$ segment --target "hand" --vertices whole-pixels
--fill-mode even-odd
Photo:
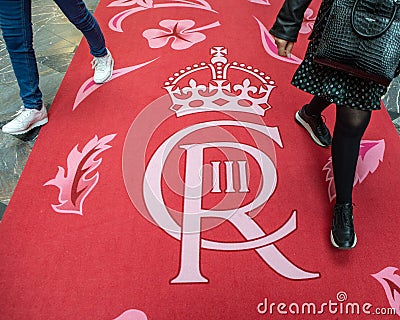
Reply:
[[[279,56],[284,56],[288,58],[292,57],[291,56],[291,54],[294,44],[294,42],[290,42],[276,37],[274,37],[275,43],[277,46]]]

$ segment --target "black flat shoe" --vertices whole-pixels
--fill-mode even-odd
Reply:
[[[332,245],[337,248],[342,249],[350,249],[354,248],[357,242],[357,238],[354,231],[353,216],[353,207],[351,203],[347,203],[343,204],[336,204],[334,207],[334,214],[332,222],[331,237],[330,235]]]

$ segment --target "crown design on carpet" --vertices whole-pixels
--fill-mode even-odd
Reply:
[[[263,72],[249,65],[243,63],[233,62],[229,63],[227,57],[228,50],[224,47],[213,47],[211,50],[211,58],[210,63],[203,62],[189,66],[177,72],[165,82],[164,87],[167,91],[172,101],[172,105],[170,109],[176,112],[177,117],[201,112],[218,111],[229,111],[244,112],[263,116],[266,110],[271,108],[268,102],[269,97],[272,91],[276,86],[274,81],[267,75]],[[198,75],[201,71],[204,79],[204,70],[208,73],[207,79],[209,79],[207,84],[201,83],[195,80],[193,76]],[[235,81],[231,81],[231,77],[234,74]],[[181,89],[180,84],[184,86]]]

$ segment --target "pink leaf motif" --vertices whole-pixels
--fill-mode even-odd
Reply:
[[[306,34],[312,31],[316,17],[312,17],[313,15],[313,10],[309,8],[307,8],[305,13],[301,28],[299,32],[299,33],[304,34]]]
[[[153,0],[116,0],[109,4],[108,7],[113,7],[128,6],[132,6],[136,4],[141,7],[148,8],[152,8],[153,6]]]
[[[273,36],[269,33],[265,26],[256,18],[254,17],[257,22],[258,22],[261,34],[261,38],[265,51],[271,56],[282,61],[283,61],[294,64],[299,64],[303,61],[302,60],[296,56],[292,54],[290,58],[280,56],[279,57],[277,48],[275,44]]]
[[[375,274],[370,275],[375,278],[382,285],[384,289],[390,305],[396,312],[396,313],[400,318],[400,275],[396,272],[400,269],[393,267],[387,267]]]
[[[356,172],[354,184],[363,182],[369,173],[374,173],[378,167],[380,162],[383,162],[383,159],[385,147],[385,142],[383,139],[378,141],[364,140],[362,141],[360,147],[359,155]]]
[[[99,179],[99,172],[95,172],[101,163],[102,159],[97,159],[97,155],[112,147],[108,144],[117,134],[110,134],[100,139],[96,136],[87,143],[81,153],[78,149],[78,145],[76,145],[67,157],[67,171],[62,167],[58,166],[58,171],[55,178],[46,182],[43,186],[53,185],[60,189],[58,198],[59,204],[51,206],[57,213],[70,213],[82,215],[83,202],[96,185]]]
[[[79,104],[91,94],[102,86],[104,84],[97,84],[93,81],[93,77],[92,77],[85,81],[78,91],[73,107],[73,110],[75,110]],[[128,67],[119,69],[113,71],[113,74],[110,80],[111,81],[121,76],[138,69],[147,65],[153,62],[159,58],[157,58],[150,61],[141,64]]]
[[[249,2],[265,5],[270,5],[270,4],[269,0],[248,0]]]
[[[146,320],[148,319],[145,313],[139,310],[133,309],[125,311],[123,314],[122,314],[113,320]]]
[[[362,183],[370,173],[374,173],[383,159],[385,148],[385,142],[382,138],[382,140],[362,140],[360,146],[360,150],[356,170],[354,181],[354,186],[358,183]],[[328,189],[328,194],[331,202],[336,196],[336,192],[334,184],[334,180],[332,166],[332,158],[330,157],[327,164],[322,169],[327,171],[326,177],[326,181],[329,182]]]

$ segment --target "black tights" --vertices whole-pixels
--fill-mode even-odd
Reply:
[[[313,98],[306,107],[306,113],[309,115],[321,115],[322,111],[326,109],[331,103],[322,97],[314,96]]]
[[[336,191],[336,203],[352,203],[352,192],[355,173],[359,152],[361,139],[369,123],[371,116],[371,111],[366,111],[354,109],[346,106],[336,106],[336,121],[333,134],[332,147],[332,157],[333,169]],[[310,103],[306,110],[309,115],[320,115],[325,108],[330,105],[330,102],[320,97],[314,97]]]

